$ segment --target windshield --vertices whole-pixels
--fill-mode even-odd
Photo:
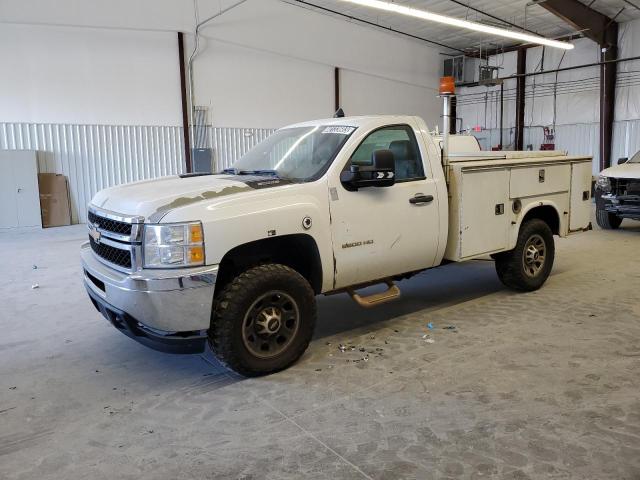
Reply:
[[[627,163],[640,163],[640,151],[636,153]]]
[[[276,175],[281,178],[300,181],[314,180],[324,173],[346,141],[353,132],[356,127],[338,126],[312,126],[290,128],[279,130],[263,141],[234,163],[232,168],[225,170],[224,173],[267,175]]]

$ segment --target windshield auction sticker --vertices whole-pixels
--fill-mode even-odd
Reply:
[[[352,133],[355,129],[355,127],[343,126],[330,126],[325,128],[322,132],[324,134],[330,134],[328,133],[335,134],[348,135]]]

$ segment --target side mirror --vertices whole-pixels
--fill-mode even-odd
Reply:
[[[624,158],[619,158],[617,164],[619,165],[627,163],[629,159],[628,157],[622,157]]]
[[[349,171],[343,171],[340,176],[340,180],[347,189],[352,191],[367,187],[388,187],[394,185],[395,181],[395,161],[393,153],[387,149],[373,151],[372,157],[372,166],[364,166],[352,165]]]

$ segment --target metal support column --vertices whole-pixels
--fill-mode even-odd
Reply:
[[[183,134],[185,154],[185,169],[187,173],[193,172],[192,171],[191,149],[189,127],[189,118],[187,94],[186,83],[186,68],[184,52],[184,40],[182,32],[178,32],[178,43],[179,65],[181,96],[182,114]]]
[[[503,135],[504,129],[504,84],[502,81],[500,84],[500,150],[504,150],[504,133]]]
[[[600,169],[602,170],[611,166],[612,143],[615,105],[615,90],[617,75],[617,63],[603,63],[600,68]],[[602,46],[601,61],[614,60],[617,58],[617,45]],[[617,35],[617,23],[616,25],[616,37]]]
[[[517,77],[516,94],[516,117],[515,150],[524,150],[524,125],[525,103],[525,90],[526,78],[524,75],[526,72],[526,48],[523,47],[517,50],[517,69],[516,74],[520,76]]]
[[[340,68],[335,66],[334,71],[334,113],[340,108]]]

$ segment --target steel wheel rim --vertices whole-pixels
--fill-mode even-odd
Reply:
[[[546,243],[540,235],[534,234],[526,242],[523,252],[523,268],[526,275],[531,278],[536,277],[543,269],[545,265],[546,255],[547,252]]]
[[[291,296],[284,292],[274,290],[264,294],[251,304],[244,317],[242,327],[242,336],[243,344],[251,354],[258,358],[265,359],[276,357],[288,348],[298,332],[300,324],[300,317],[298,305]]]

